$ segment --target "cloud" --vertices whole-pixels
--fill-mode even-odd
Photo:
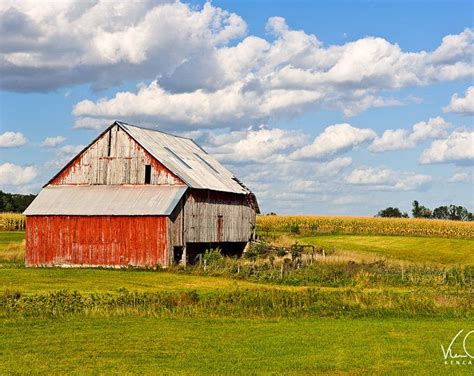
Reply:
[[[467,130],[455,130],[445,139],[433,141],[431,145],[423,151],[419,159],[420,164],[440,164],[445,163],[468,164],[472,164],[474,160],[474,132]]]
[[[220,135],[216,135],[210,134],[205,142],[207,151],[224,163],[266,163],[284,158],[286,153],[291,150],[306,143],[307,136],[300,132],[285,130],[277,128],[271,129],[261,125],[258,129],[251,129],[244,131],[235,131]]]
[[[242,128],[241,120],[256,122],[260,119],[264,119],[279,113],[283,114],[299,106],[309,103],[317,98],[319,94],[309,91],[296,93],[283,90],[275,90],[260,94],[254,91],[245,91],[243,83],[235,83],[222,89],[212,92],[201,90],[188,93],[173,93],[167,92],[158,85],[157,81],[153,81],[149,86],[141,86],[136,94],[129,92],[119,92],[111,100],[101,100],[95,103],[89,100],[80,101],[73,109],[73,114],[79,118],[74,126],[84,128],[98,128],[110,123],[117,118],[139,123],[147,123],[154,122],[160,124],[162,128],[179,129],[193,128],[197,125],[212,128],[222,128],[228,126]]]
[[[47,137],[43,140],[42,145],[44,147],[49,147],[53,148],[59,145],[65,141],[66,139],[65,137],[61,136],[55,136],[51,137]]]
[[[304,146],[290,155],[290,158],[295,159],[323,159],[331,156],[335,154],[342,153],[349,150],[374,138],[377,134],[371,129],[364,129],[353,127],[350,124],[344,123],[329,126],[319,135],[315,139],[312,144]]]
[[[373,152],[380,152],[392,150],[400,150],[414,148],[419,143],[428,139],[433,139],[446,137],[451,124],[440,117],[435,118],[431,118],[426,122],[419,122],[413,125],[411,133],[410,133],[405,129],[389,129],[385,131],[381,137],[376,137],[368,149]]]
[[[386,168],[361,167],[353,170],[350,174],[345,177],[345,182],[352,185],[367,186],[374,190],[403,191],[408,191],[419,190],[425,187],[430,183],[432,179],[430,176],[421,174],[416,174],[409,172],[396,171]]]
[[[472,174],[465,172],[460,172],[453,174],[448,181],[451,183],[473,183],[473,178]]]
[[[28,141],[24,135],[20,132],[14,132],[8,131],[0,135],[0,148],[12,148],[21,146],[25,145]]]
[[[112,2],[107,0],[89,1],[82,0],[38,2],[34,0],[17,1],[5,0],[0,3],[0,25],[3,25],[2,32],[1,63],[1,88],[16,91],[45,91],[80,83],[93,83],[98,87],[110,87],[119,84],[122,80],[145,79],[172,74],[191,59],[195,64],[194,72],[214,65],[212,59],[213,49],[245,34],[247,24],[236,14],[227,12],[209,3],[204,4],[201,9],[180,2],[170,1],[148,0],[133,2]]]
[[[474,72],[472,63],[474,32],[469,28],[456,35],[447,35],[434,51],[408,52],[382,38],[369,36],[340,45],[326,45],[314,35],[301,30],[293,30],[282,17],[269,17],[266,28],[270,35],[267,39],[247,34],[247,25],[240,16],[208,3],[200,7],[173,1],[146,0],[137,2],[83,1],[47,2],[6,0],[0,3],[0,24],[3,28],[0,52],[0,88],[12,91],[46,91],[78,84],[90,84],[95,89],[115,87],[123,82],[142,82],[139,88],[94,101],[85,99],[75,105],[76,127],[100,128],[118,118],[126,121],[155,124],[173,129],[185,123],[191,128],[202,127],[216,128],[225,126],[236,129],[267,122],[271,119],[295,116],[303,111],[324,109],[339,110],[349,117],[375,107],[400,105],[404,102],[391,96],[391,92],[404,88],[471,77]]]
[[[37,177],[38,173],[36,167],[32,166],[28,166],[24,167],[11,163],[4,163],[0,165],[0,186],[16,186],[23,185],[27,184],[31,182]]]
[[[55,149],[55,159],[47,163],[46,162],[46,167],[52,169],[56,169],[64,167],[67,163],[84,149],[86,145],[65,145],[60,148]]]
[[[129,121],[149,122],[175,128],[185,123],[192,127],[245,127],[252,123],[265,122],[274,117],[294,116],[309,109],[329,109],[340,110],[348,117],[375,107],[402,105],[402,100],[380,95],[385,91],[469,77],[474,71],[470,63],[474,33],[468,28],[456,38],[462,45],[461,52],[453,52],[452,39],[444,39],[439,48],[432,52],[409,53],[381,38],[368,37],[341,45],[325,47],[314,35],[289,28],[284,19],[275,17],[268,20],[267,29],[275,38],[272,42],[253,36],[246,37],[239,43],[231,47],[225,45],[201,52],[207,54],[208,66],[203,67],[196,57],[188,59],[170,75],[161,76],[147,85],[143,84],[134,92],[120,92],[113,97],[95,101],[85,100],[78,103],[73,112],[77,118],[76,127],[99,127],[117,118]]]
[[[317,176],[330,176],[332,177],[337,175],[343,170],[348,167],[352,164],[352,157],[340,157],[329,161],[320,163],[316,163],[314,168]]]
[[[463,114],[470,115],[474,114],[474,86],[470,86],[470,87],[466,89],[465,96],[461,98],[456,92],[452,97],[449,104],[445,107],[443,109],[444,112],[451,112]]]

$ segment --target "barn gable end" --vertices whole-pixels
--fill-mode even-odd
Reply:
[[[116,124],[109,128],[76,157],[48,183],[52,185],[79,185],[83,184],[90,185],[108,185],[145,184],[145,165],[151,165],[150,184],[155,185],[184,185],[183,181],[169,170]]]

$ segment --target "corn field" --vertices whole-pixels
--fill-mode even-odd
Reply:
[[[15,213],[3,212],[5,213],[0,213],[0,231],[13,231],[24,230],[25,228],[25,216],[19,213]]]
[[[455,238],[472,238],[474,227],[474,222],[467,222],[444,220],[422,219],[390,218],[354,217],[318,216],[283,216],[270,215],[266,216],[258,216],[257,221],[257,231],[264,234],[277,233],[290,233],[306,235],[321,234],[351,234],[417,236]]]

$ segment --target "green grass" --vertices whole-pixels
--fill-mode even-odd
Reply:
[[[142,271],[132,271],[96,269],[40,268],[35,269],[29,268],[0,268],[0,291],[10,290],[25,293],[43,293],[61,289],[76,290],[83,293],[113,292],[123,288],[133,291],[169,291],[192,290],[196,289],[203,292],[208,292],[216,290],[235,290],[236,288],[263,289],[266,285],[245,281],[207,276],[201,276],[164,272]],[[279,288],[291,289],[291,287],[283,287]]]
[[[9,263],[24,264],[24,244],[25,232],[21,231],[0,231],[0,267],[2,263]]]
[[[22,252],[23,232],[0,232],[0,261],[0,291],[19,291],[32,301],[44,299],[39,295],[62,289],[76,290],[83,294],[120,294],[120,289],[151,294],[155,292],[174,293],[195,290],[201,296],[208,297],[202,304],[209,307],[187,317],[185,306],[180,314],[160,315],[159,310],[143,315],[118,307],[118,311],[104,309],[91,314],[75,313],[49,319],[6,316],[0,319],[0,374],[18,373],[63,374],[244,374],[341,374],[354,375],[377,374],[437,375],[446,374],[473,374],[473,366],[444,365],[440,344],[447,346],[459,329],[472,330],[472,315],[456,315],[456,310],[470,312],[468,289],[458,287],[428,288],[420,286],[396,287],[382,284],[376,288],[356,287],[354,293],[341,288],[324,288],[319,301],[328,301],[331,312],[347,301],[358,300],[362,311],[373,304],[374,310],[363,319],[348,315],[343,318],[322,317],[323,308],[297,320],[293,314],[284,319],[273,318],[269,315],[257,318],[260,311],[253,312],[251,297],[260,295],[262,304],[275,304],[279,295],[271,291],[287,290],[304,294],[306,286],[295,287],[220,277],[169,272],[99,269],[19,268],[18,252]],[[387,257],[419,263],[474,265],[472,241],[453,239],[382,236],[326,235],[299,239],[300,243],[312,243],[330,249],[335,246],[338,252]],[[384,315],[377,307],[375,298],[394,305],[406,301],[411,315]],[[437,308],[419,315],[415,304],[411,307],[409,299],[397,301],[397,294],[407,294],[422,305],[424,298],[443,307],[443,313]],[[249,313],[233,319],[228,313],[230,305],[245,306]],[[213,311],[211,301],[223,295],[224,303]],[[248,291],[241,298],[226,300],[225,296],[234,297],[237,289]],[[66,294],[56,303],[68,305],[70,296]]]
[[[319,235],[321,236],[297,238],[301,244],[313,244],[329,249],[335,248],[340,251],[371,253],[376,255],[418,263],[434,263],[448,265],[474,265],[474,240],[419,237],[383,236],[335,235]]]
[[[23,231],[0,231],[0,248],[12,243],[22,242],[25,238],[25,232]]]
[[[471,324],[463,320],[438,321],[434,320],[403,320],[399,319],[381,320],[366,319],[350,320],[326,319],[273,320],[195,319],[134,318],[126,317],[76,317],[62,320],[30,320],[4,321],[0,327],[0,374],[15,373],[66,374],[108,374],[113,373],[128,374],[203,374],[341,374],[359,375],[374,374],[404,374],[413,375],[472,374],[473,366],[444,365],[440,344],[447,345],[453,336],[461,329],[469,329]]]

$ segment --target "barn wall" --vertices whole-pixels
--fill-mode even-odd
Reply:
[[[74,265],[113,266],[147,266],[152,267],[158,264],[168,266],[168,234],[167,216],[149,216],[145,217],[133,216],[122,216],[118,217],[102,216],[87,217],[77,216],[28,216],[26,230],[26,266]]]
[[[104,134],[89,147],[84,153],[79,156],[63,171],[58,176],[54,178],[51,184],[55,185],[68,184],[144,184],[145,176],[145,165],[152,165],[151,184],[184,184],[180,179],[173,174],[155,159],[124,131],[117,126],[115,126]]]
[[[171,243],[170,247],[175,246],[183,246],[184,244],[183,236],[184,228],[184,207],[185,197],[183,197],[169,217],[170,221],[171,237]]]
[[[191,190],[187,196],[184,208],[184,236],[186,242],[214,242],[218,243],[223,242],[247,242],[252,236],[256,221],[256,216],[255,211],[250,205],[246,196],[213,191]]]

